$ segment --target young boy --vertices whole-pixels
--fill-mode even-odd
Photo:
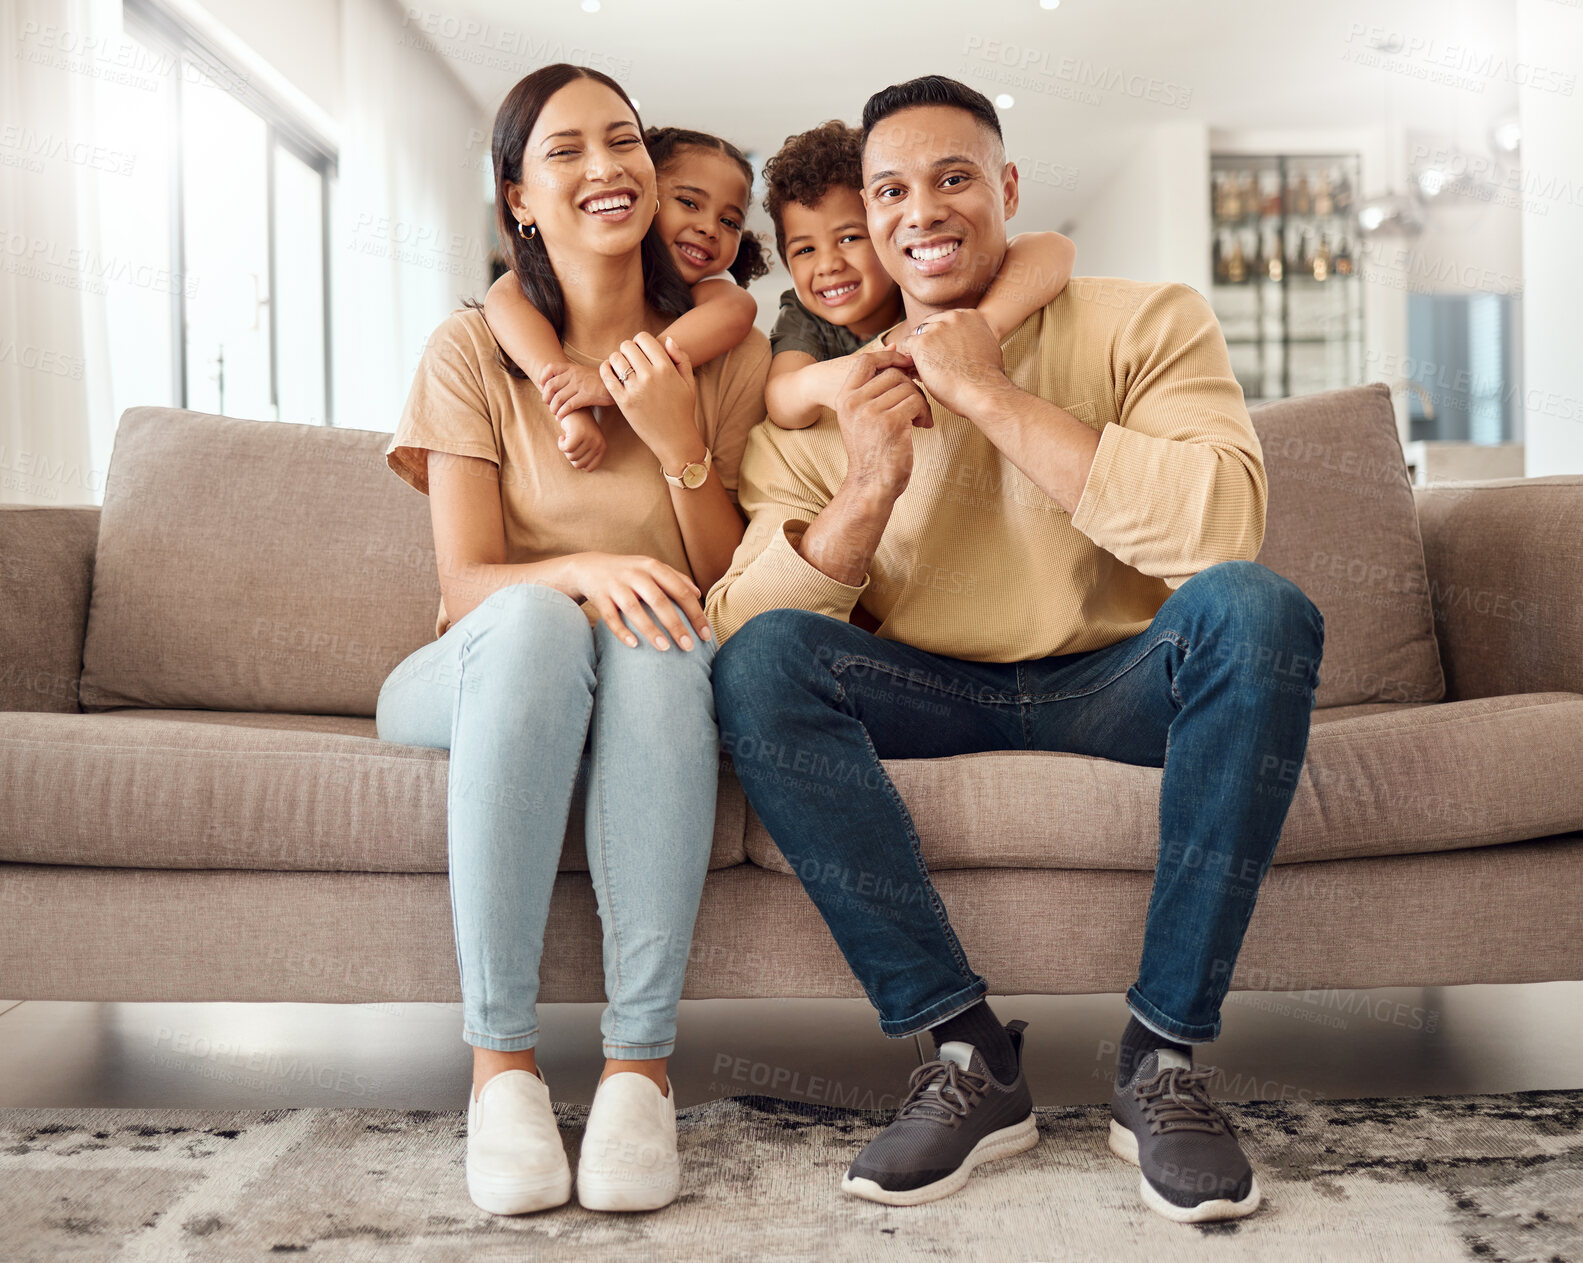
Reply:
[[[901,292],[882,267],[869,239],[862,196],[861,132],[835,120],[789,138],[763,170],[767,186],[764,205],[774,224],[778,252],[791,274],[795,287],[782,295],[780,313],[770,335],[773,358],[765,391],[770,420],[784,429],[800,429],[813,424],[834,399],[851,367],[848,357],[897,323],[902,317]],[[1000,273],[977,307],[998,339],[1004,339],[1035,311],[1054,299],[1069,281],[1076,252],[1072,241],[1057,232],[1023,233],[1012,239]],[[1019,288],[1009,284],[1010,277],[1027,278]]]

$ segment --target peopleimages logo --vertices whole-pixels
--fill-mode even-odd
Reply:
[[[1357,22],[1349,25],[1343,57],[1361,64],[1407,72],[1416,65],[1418,77],[1482,91],[1484,82],[1501,81],[1515,86],[1572,96],[1577,79],[1574,73],[1503,56],[1493,50],[1477,48],[1461,42],[1444,40],[1437,36],[1403,32]],[[1460,82],[1449,76],[1467,76]]]
[[[1082,58],[1069,56],[1053,59],[1048,51],[979,36],[968,36],[964,50],[966,55],[1016,73],[1018,85],[1039,89],[1035,76],[1083,90],[1114,93],[1175,108],[1187,109],[1194,91],[1190,87],[1116,66],[1097,64]]]

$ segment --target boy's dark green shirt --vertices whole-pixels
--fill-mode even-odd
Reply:
[[[864,343],[857,335],[814,314],[798,299],[795,289],[789,289],[782,294],[779,314],[769,336],[773,355],[786,351],[802,351],[818,361],[825,361],[856,353]]]

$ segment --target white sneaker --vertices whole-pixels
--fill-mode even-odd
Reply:
[[[675,1121],[674,1096],[668,1080],[666,1095],[649,1079],[632,1071],[612,1075],[599,1085],[590,1110],[580,1156],[577,1179],[579,1201],[585,1208],[603,1211],[640,1211],[657,1209],[670,1203],[679,1195],[680,1177]]]
[[[498,1215],[522,1214],[562,1205],[569,1200],[571,1188],[570,1169],[552,1110],[547,1084],[533,1073],[520,1069],[503,1071],[491,1077],[476,1097],[470,1087],[467,1134],[466,1173],[469,1196],[479,1208]]]

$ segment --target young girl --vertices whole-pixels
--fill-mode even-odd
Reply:
[[[739,345],[753,325],[757,305],[743,287],[770,270],[762,243],[743,226],[753,175],[749,161],[734,145],[715,136],[680,128],[647,128],[643,141],[659,177],[657,225],[677,270],[690,288],[695,308],[679,317],[666,331],[696,367]],[[593,408],[614,406],[598,370],[569,362],[549,321],[528,301],[515,277],[508,272],[496,281],[486,297],[484,316],[505,352],[527,372],[562,427],[559,447],[575,469],[587,472],[598,468],[607,447]],[[627,365],[612,363],[619,377]]]
[[[900,290],[882,268],[869,238],[861,195],[861,132],[838,121],[831,121],[789,139],[765,167],[765,206],[774,224],[778,249],[796,287],[785,293],[771,340],[774,355],[765,399],[770,418],[783,429],[801,429],[813,424],[823,409],[830,408],[851,367],[851,357],[860,347],[893,327],[903,316]],[[1013,237],[1001,270],[977,307],[999,341],[1063,291],[1072,273],[1076,246],[1060,233],[1036,232]]]

